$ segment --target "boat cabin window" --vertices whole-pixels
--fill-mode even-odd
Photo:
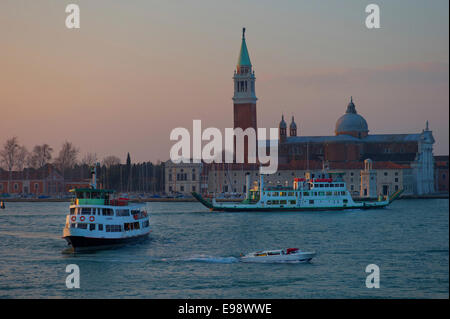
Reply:
[[[99,231],[103,231],[103,224],[98,224],[98,229]]]
[[[87,225],[89,224],[85,223],[78,223],[77,226],[77,228],[82,229],[87,229]]]
[[[268,254],[269,256],[274,255],[280,255],[280,252],[268,252]]]
[[[95,224],[89,224],[89,230],[91,231],[95,230]]]
[[[75,215],[76,209],[77,208],[70,208],[70,215]]]
[[[112,209],[108,208],[104,208],[102,214],[104,216],[113,216],[114,214]]]
[[[104,198],[104,194],[100,192],[92,192],[91,194],[91,198],[94,199],[102,199]]]
[[[81,215],[91,215],[91,208],[87,208],[83,207],[82,209],[81,207]]]
[[[116,216],[130,216],[129,210],[127,209],[117,209],[116,212]]]
[[[120,229],[122,229],[121,225],[105,225],[105,228],[106,232],[119,232],[123,231]]]
[[[86,198],[85,195],[87,193],[83,192],[77,192],[76,194],[76,198],[82,199]]]

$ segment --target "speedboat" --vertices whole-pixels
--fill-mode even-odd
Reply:
[[[289,248],[285,250],[273,250],[261,251],[249,253],[245,255],[241,255],[240,260],[243,262],[262,262],[260,263],[269,262],[307,262],[311,260],[316,254],[315,252],[306,252],[302,251],[297,248]]]

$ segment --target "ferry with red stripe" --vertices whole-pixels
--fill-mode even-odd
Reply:
[[[265,187],[264,182],[264,175],[260,174],[260,184],[250,189],[249,177],[247,180],[247,192],[245,200],[241,202],[219,202],[214,198],[211,200],[204,198],[200,194],[193,192],[192,194],[198,201],[208,208],[213,211],[247,212],[248,211],[320,211],[335,210],[358,209],[369,209],[382,208],[387,206],[400,196],[403,191],[402,188],[390,196],[379,197],[377,201],[361,201],[355,202],[351,196],[342,177],[342,173],[337,172],[329,173],[324,171],[321,175],[314,179],[308,171],[305,175],[305,178],[295,178],[292,187],[272,186]]]

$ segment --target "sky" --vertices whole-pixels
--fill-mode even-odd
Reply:
[[[49,143],[57,152],[66,139],[80,148],[80,157],[89,152],[96,152],[100,160],[107,155],[116,155],[124,162],[129,151],[133,162],[167,160],[174,141],[169,140],[171,129],[184,127],[192,131],[192,120],[201,119],[203,128],[214,127],[221,129],[233,126],[233,75],[240,48],[242,27],[246,27],[246,41],[256,77],[258,127],[277,127],[283,113],[288,120],[295,115],[299,136],[334,135],[335,122],[345,111],[351,95],[358,111],[368,122],[369,134],[418,133],[424,129],[427,120],[435,138],[434,155],[449,154],[449,4],[447,0],[419,1],[412,0],[368,1],[302,1],[232,0],[228,1],[194,0],[187,1],[51,0],[1,0],[0,8],[0,145],[14,135],[29,149],[38,144]],[[81,29],[67,29],[65,7],[70,3],[78,3],[81,13]],[[380,6],[380,29],[367,29],[365,7],[372,2]]]

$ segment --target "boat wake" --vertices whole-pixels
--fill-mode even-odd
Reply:
[[[186,261],[194,262],[215,263],[220,263],[225,264],[236,263],[240,261],[238,258],[232,256],[226,257],[221,257],[205,255],[194,255],[183,260]]]
[[[191,262],[215,263],[224,264],[238,263],[242,263],[244,261],[240,259],[242,258],[232,256],[226,257],[215,256],[205,255],[195,255],[190,257],[182,259],[182,261]],[[245,263],[255,263],[274,264],[285,263],[290,264],[305,263],[309,263],[311,260],[266,260],[262,261],[245,261]]]

